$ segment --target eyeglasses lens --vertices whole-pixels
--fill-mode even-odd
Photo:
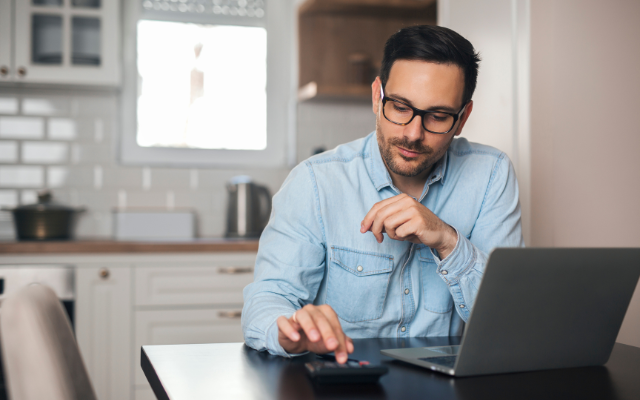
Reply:
[[[423,115],[422,122],[424,129],[434,133],[444,133],[450,130],[454,123],[454,117],[448,114],[435,112],[430,112]],[[413,110],[402,103],[390,100],[385,103],[383,111],[386,118],[395,123],[400,124],[407,124],[413,116]]]

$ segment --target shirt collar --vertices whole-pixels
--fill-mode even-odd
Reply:
[[[367,166],[370,177],[375,188],[379,191],[383,188],[389,186],[393,186],[391,178],[382,158],[377,140],[376,132],[374,131],[369,136],[369,149],[370,157]]]
[[[389,186],[394,187],[391,178],[382,158],[375,131],[369,135],[369,152],[370,156],[367,164],[367,168],[374,187],[379,191],[383,188]],[[428,186],[437,181],[444,185],[444,182],[448,157],[448,150],[443,157],[436,163],[432,172],[428,178],[425,187]]]

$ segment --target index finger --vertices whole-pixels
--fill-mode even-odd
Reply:
[[[402,200],[409,196],[403,193],[381,201],[375,204],[369,211],[364,218],[361,224],[361,233],[367,232],[371,227],[375,219],[377,212],[382,208],[388,205]]]
[[[321,308],[321,311],[324,315],[327,320],[332,326],[335,334],[338,340],[339,344],[338,348],[334,351],[336,359],[339,363],[343,363],[347,361],[348,355],[351,352],[347,344],[347,337],[344,333],[336,313],[330,306]]]

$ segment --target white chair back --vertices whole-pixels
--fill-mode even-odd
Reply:
[[[64,310],[54,291],[47,286],[36,284],[24,288],[4,300],[0,308],[0,335],[5,375],[9,399],[14,400],[95,400],[96,396],[90,381],[71,327]]]

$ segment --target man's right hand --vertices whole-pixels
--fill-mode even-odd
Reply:
[[[353,352],[354,348],[352,340],[343,333],[339,320],[334,310],[328,305],[307,305],[297,311],[289,318],[282,316],[277,319],[279,331],[278,339],[281,346],[289,353],[293,354],[308,351],[318,354],[328,353],[334,351],[337,363],[346,363],[349,354]]]

